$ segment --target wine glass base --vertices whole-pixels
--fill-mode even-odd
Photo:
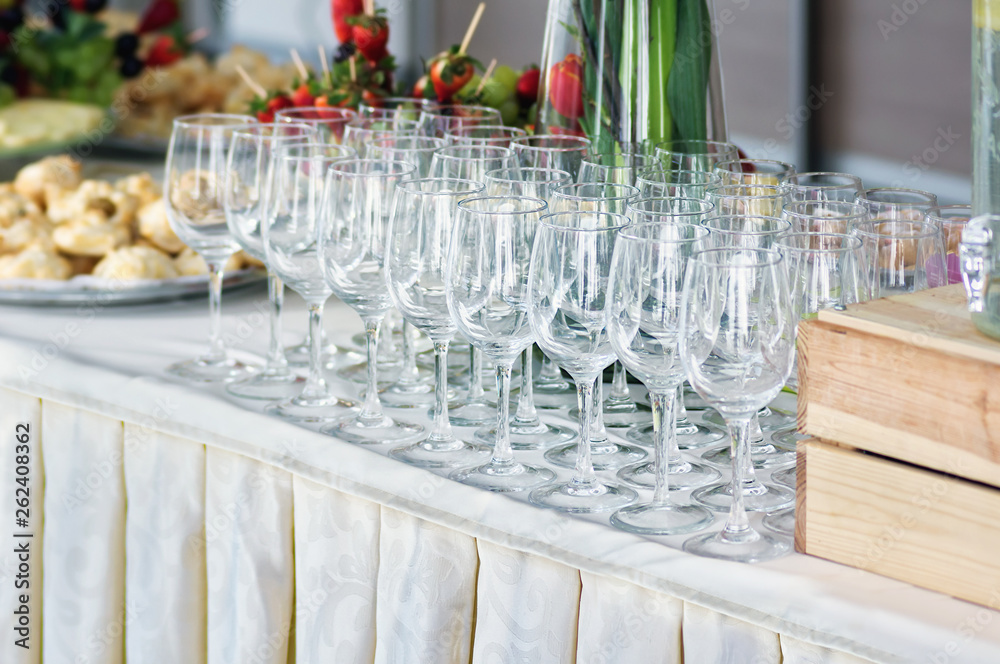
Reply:
[[[516,492],[531,489],[551,481],[555,478],[555,474],[550,470],[519,463],[496,465],[492,461],[484,465],[455,471],[449,475],[450,479],[469,485],[496,492]]]
[[[785,487],[772,484],[759,484],[761,491],[754,493],[744,490],[744,503],[746,511],[757,512],[772,512],[792,506],[795,500],[795,492]],[[732,503],[732,485],[729,481],[706,486],[694,491],[691,496],[692,501],[704,506],[711,510],[721,512],[728,511]]]
[[[368,377],[368,366],[366,361],[352,366],[343,367],[336,371],[336,376],[341,379],[350,382],[363,385],[367,383]],[[380,362],[377,366],[377,377],[380,390],[387,388],[398,380],[401,365],[397,364],[383,366]]]
[[[426,440],[404,447],[395,448],[389,452],[389,456],[396,459],[418,467],[431,469],[457,468],[479,464],[489,459],[491,452],[490,448],[479,444],[469,443],[456,439],[453,444],[445,447],[438,443],[430,444]]]
[[[546,449],[555,445],[572,441],[577,437],[576,431],[566,426],[541,423],[536,429],[525,431],[517,431],[512,422],[510,436],[512,449],[518,451]],[[482,427],[475,432],[474,436],[477,441],[491,446],[496,442],[496,425],[488,427]]]
[[[359,406],[356,402],[331,396],[323,399],[303,399],[299,397],[267,407],[264,412],[269,415],[273,415],[299,423],[325,423],[344,416]]]
[[[570,513],[591,513],[611,511],[625,506],[635,501],[638,496],[636,492],[627,487],[611,483],[602,483],[595,481],[582,488],[576,483],[571,481],[566,483],[552,484],[534,489],[529,496],[529,501],[536,505]]]
[[[762,523],[764,527],[778,534],[793,537],[795,530],[795,512],[793,507],[773,513],[768,514],[763,517]]]
[[[681,450],[700,449],[717,443],[726,437],[726,432],[695,424],[689,423],[685,425],[678,425],[676,433],[678,446]],[[634,427],[626,433],[626,438],[634,443],[646,446],[653,446],[653,424],[648,424]]]
[[[395,408],[432,408],[436,401],[435,389],[433,384],[425,384],[421,383],[401,385],[397,382],[389,386],[379,393],[383,406]],[[456,393],[449,388],[447,397],[449,400],[455,398]]]
[[[684,490],[698,488],[721,479],[721,473],[713,468],[699,464],[683,461],[669,466],[668,486],[670,490]],[[645,462],[619,469],[617,475],[618,479],[632,486],[643,489],[655,489],[655,469],[654,462]]]
[[[686,541],[682,548],[686,552],[701,556],[748,563],[760,562],[778,558],[790,552],[791,548],[788,542],[769,535],[750,530],[749,536],[734,538],[728,537],[726,531],[696,536]]]
[[[644,503],[629,506],[619,510],[610,517],[611,524],[625,531],[648,535],[680,535],[698,531],[708,527],[714,519],[714,515],[702,506]]]
[[[775,431],[772,435],[772,442],[777,446],[793,450],[797,448],[797,443],[808,438],[808,436],[800,433],[796,429],[792,428],[784,431]]]
[[[497,420],[497,404],[485,399],[481,400],[467,403],[460,402],[449,405],[449,420],[453,426],[479,426]]]
[[[172,364],[165,369],[168,374],[193,382],[216,383],[226,383],[243,380],[249,378],[257,372],[255,368],[233,359],[227,359],[220,362],[208,362],[202,359],[195,359]]]
[[[274,374],[262,373],[245,380],[228,384],[225,390],[230,394],[240,398],[276,401],[285,401],[298,395],[305,386],[305,379],[290,373],[280,374]]]
[[[787,467],[796,463],[796,454],[794,450],[785,450],[773,445],[764,445],[761,452],[751,447],[750,454],[754,468],[758,470]],[[723,467],[728,467],[732,464],[730,445],[722,448],[704,453],[701,458],[708,463]]]
[[[341,349],[334,344],[328,343],[321,348],[321,362],[325,369],[335,369],[365,361],[364,355],[358,352]],[[309,346],[304,343],[285,348],[285,355],[289,366],[295,368],[309,368]]]
[[[758,411],[758,421],[762,431],[766,432],[795,427],[797,419],[795,414],[769,407],[766,407]],[[721,427],[726,427],[724,419],[716,410],[710,410],[703,414],[702,420],[706,422]]]
[[[608,443],[611,450],[605,453],[592,453],[591,457],[594,469],[598,471],[615,470],[643,460],[648,455],[645,451],[636,447],[614,443]],[[557,466],[569,468],[575,468],[578,451],[578,443],[574,442],[549,449],[544,455],[545,459]]]
[[[551,410],[557,410],[565,408],[572,408],[576,407],[578,402],[577,395],[575,388],[570,388],[566,391],[548,391],[540,390],[536,383],[534,386],[534,401],[536,408]]]
[[[336,421],[332,424],[321,429],[323,433],[353,444],[365,445],[391,443],[398,444],[408,444],[421,439],[427,430],[421,425],[397,421],[387,416],[383,416],[379,422],[371,423],[364,423],[358,415],[351,415]]]
[[[624,408],[610,409],[605,406],[603,412],[603,420],[606,427],[619,428],[626,428],[635,426],[647,425],[652,426],[652,415],[651,411],[635,407],[633,403],[633,409]],[[578,407],[574,407],[569,411],[568,417],[579,420],[580,413]]]
[[[796,466],[792,466],[792,467],[773,472],[770,478],[771,482],[794,489],[796,488]]]

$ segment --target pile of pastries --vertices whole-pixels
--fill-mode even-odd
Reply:
[[[216,112],[244,114],[254,94],[238,74],[237,67],[241,66],[254,80],[266,89],[283,89],[297,75],[294,64],[274,65],[265,54],[237,45],[211,63],[202,53],[192,53],[168,66],[154,69],[126,82],[119,90],[112,106],[119,116],[117,134],[127,137],[144,137],[169,138],[174,118],[183,114]]]
[[[131,175],[114,182],[81,178],[79,163],[66,155],[43,159],[22,168],[13,182],[0,184],[0,279],[42,279],[63,280],[86,274],[111,280],[165,279],[206,274],[207,270],[204,260],[182,242],[171,229],[159,185],[146,173]],[[241,252],[231,258],[225,269],[234,270],[253,265],[253,261]]]

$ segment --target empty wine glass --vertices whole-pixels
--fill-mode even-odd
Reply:
[[[861,241],[854,235],[821,233],[791,233],[779,237],[774,246],[783,255],[788,277],[793,313],[798,321],[815,318],[820,310],[833,308],[841,308],[863,300],[866,291],[863,287],[859,264]],[[794,425],[787,429],[773,432],[772,440],[793,450],[799,440],[805,437],[798,434]],[[793,360],[793,368],[787,385],[797,391],[797,363]]]
[[[915,221],[886,221],[872,220],[855,226],[854,233],[861,241],[862,271],[869,298],[874,299],[941,286],[948,284],[942,228],[933,222]]]
[[[712,170],[719,175],[723,184],[741,184],[780,185],[788,178],[795,174],[795,167],[791,164],[775,160],[759,159],[737,159],[717,163]]]
[[[451,178],[428,178],[404,181],[398,185],[390,217],[385,263],[386,276],[392,301],[403,317],[429,336],[434,345],[436,385],[433,427],[426,439],[418,443],[392,450],[389,455],[415,465],[430,468],[455,468],[481,463],[488,457],[489,447],[460,440],[454,436],[448,414],[447,385],[447,356],[449,344],[457,328],[448,308],[445,291],[445,277],[449,241],[454,231],[458,202],[483,194],[484,185],[476,181]]]
[[[577,385],[581,412],[581,429],[574,474],[571,480],[535,488],[529,496],[532,503],[569,512],[584,513],[617,509],[635,501],[637,493],[619,484],[603,482],[597,478],[591,458],[591,428],[594,418],[594,388],[604,369],[614,361],[614,353],[606,329],[607,318],[604,309],[608,296],[608,280],[616,236],[628,220],[624,216],[599,212],[569,212],[545,216],[535,237],[529,272],[529,320],[538,346],[572,375]]]
[[[513,363],[517,356],[533,342],[528,317],[527,285],[531,248],[539,221],[548,208],[542,199],[510,196],[468,198],[459,203],[455,230],[450,245],[446,276],[447,303],[457,327],[471,343],[482,350],[495,363],[498,389],[497,428],[492,458],[484,465],[453,472],[450,477],[461,482],[495,491],[521,491],[552,480],[555,476],[552,471],[520,463],[514,459],[511,443],[509,414],[510,384]]]
[[[359,103],[357,112],[359,117],[395,120],[400,119],[419,121],[421,113],[425,109],[431,110],[440,105],[431,100],[408,97],[380,97],[373,99],[362,99]]]
[[[352,109],[321,107],[292,107],[275,112],[275,122],[305,124],[316,129],[318,142],[341,146],[347,124],[359,116]],[[325,331],[321,330],[321,343],[322,361],[330,368],[356,362],[359,358],[356,354],[345,351],[326,339]],[[303,342],[285,349],[286,358],[291,367],[306,367],[310,364],[311,340],[307,337]]]
[[[373,156],[368,154],[368,148],[377,139],[388,137],[415,135],[418,129],[418,124],[417,120],[373,118],[356,118],[348,122],[344,129],[343,144],[353,148],[361,159]]]
[[[962,232],[972,217],[971,205],[965,204],[953,204],[951,205],[930,207],[926,212],[924,220],[939,225],[942,230],[948,278],[948,284],[963,283],[959,246],[961,242]]]
[[[575,439],[576,433],[568,427],[543,423],[536,410],[533,371],[532,345],[522,353],[520,388],[516,410],[510,422],[510,436],[513,449],[540,449]],[[513,167],[491,171],[486,174],[486,193],[490,196],[512,196],[536,198],[548,202],[552,189],[570,182],[569,174],[563,170]],[[550,406],[560,399],[571,399],[575,404],[575,389],[564,380],[558,365],[543,355],[540,391]],[[477,440],[493,445],[497,434],[497,426],[479,428],[475,435]],[[564,400],[561,405],[572,405]],[[557,377],[557,381],[551,380],[553,374]]]
[[[629,203],[638,197],[639,192],[636,187],[624,184],[604,183],[578,183],[560,186],[552,191],[552,208],[555,213],[573,211],[597,211],[618,214],[625,214]]]
[[[674,197],[695,198],[704,199],[709,187],[721,185],[722,181],[719,175],[714,172],[672,169],[661,166],[657,166],[643,170],[638,173],[634,184],[639,190],[639,196],[643,198]]]
[[[543,168],[563,170],[570,173],[572,180],[576,181],[583,158],[588,152],[591,143],[587,138],[554,134],[552,135],[536,135],[522,137],[512,140],[511,147],[516,157],[519,166],[529,168]]]
[[[648,388],[653,409],[654,433],[654,462],[619,471],[618,477],[624,480],[639,470],[655,478],[653,500],[649,502],[630,505],[615,512],[611,519],[613,525],[628,531],[656,535],[671,535],[692,532],[706,527],[713,521],[712,513],[700,506],[675,504],[670,497],[670,476],[667,451],[675,446],[675,401],[678,389],[684,380],[684,370],[678,355],[678,327],[685,266],[692,253],[703,244],[710,232],[701,225],[650,222],[630,225],[619,232],[611,268],[607,310],[609,338],[619,359]],[[702,479],[706,482],[719,477],[717,472],[706,469],[715,475]]]
[[[334,163],[357,156],[349,147],[324,144],[283,146],[276,155],[269,210],[265,216],[262,234],[267,264],[288,286],[305,300],[309,311],[310,360],[307,381],[301,393],[289,400],[270,406],[266,411],[288,419],[304,422],[323,422],[345,414],[345,409],[357,405],[332,395],[322,375],[321,336],[323,308],[332,291],[323,274],[318,253],[318,231],[326,212],[324,205],[325,173]]]
[[[743,184],[733,185],[722,185],[708,188],[705,198],[715,206],[716,215],[736,215],[780,217],[782,212],[784,200],[784,192],[778,185]]]
[[[869,219],[868,212],[864,206],[855,203],[832,200],[830,201],[796,201],[786,202],[783,207],[781,216],[792,224],[792,232],[815,232],[841,234],[850,233],[855,226]]]
[[[485,173],[494,170],[514,166],[513,153],[507,148],[479,145],[454,145],[439,149],[432,158],[431,169],[432,177],[448,177],[472,180],[485,183]],[[465,396],[450,405],[449,415],[454,425],[461,426],[476,426],[495,420],[495,405],[486,397],[483,385],[483,364],[481,351],[475,347],[471,347],[470,354],[469,386]]]
[[[341,300],[356,311],[364,322],[367,343],[368,377],[364,403],[360,412],[337,420],[322,431],[352,443],[404,443],[418,439],[425,429],[421,426],[397,421],[385,414],[380,401],[377,383],[377,342],[380,325],[391,304],[384,268],[385,244],[391,204],[397,185],[413,176],[415,168],[407,162],[382,160],[350,160],[332,164],[328,170],[324,214],[319,227],[318,256],[327,284]]]
[[[307,142],[316,135],[316,130],[308,125],[289,123],[273,123],[250,126],[235,131],[228,155],[227,170],[230,179],[224,202],[226,221],[233,236],[245,252],[256,259],[266,263],[262,236],[263,218],[268,208],[267,196],[273,179],[275,157],[281,147],[294,144]],[[298,394],[303,387],[304,379],[294,374],[289,368],[282,345],[281,313],[283,304],[284,285],[275,272],[268,268],[270,340],[265,368],[261,372],[241,381],[228,384],[227,391],[236,396],[255,399],[282,400]]]
[[[420,333],[404,317],[402,331],[402,362],[397,380],[382,391],[381,399],[384,404],[397,408],[433,407],[435,397],[434,392],[434,371],[418,367],[416,356],[416,344],[415,335]],[[445,146],[445,139],[418,136],[394,136],[376,139],[369,146],[369,155],[373,158],[408,162],[416,168],[416,178],[428,178],[433,154],[435,150]]]
[[[235,131],[245,128],[254,121],[248,116],[217,114],[199,114],[178,117],[174,121],[167,154],[164,190],[164,201],[168,222],[177,236],[203,258],[208,266],[209,278],[210,335],[208,351],[198,358],[173,364],[166,369],[168,373],[188,380],[204,382],[229,382],[247,377],[253,369],[229,357],[221,331],[221,298],[223,271],[226,262],[240,247],[227,226],[224,204],[228,175],[226,168],[227,154]]]
[[[466,144],[471,145],[482,145],[509,148],[511,140],[528,135],[524,130],[516,127],[509,127],[501,125],[475,125],[477,126],[460,127],[448,132],[445,138],[449,144],[454,145]]]
[[[755,562],[781,556],[789,550],[788,543],[756,531],[750,526],[744,503],[750,429],[753,414],[776,397],[790,373],[795,347],[795,324],[782,256],[774,250],[723,248],[695,253],[688,261],[681,308],[679,352],[689,381],[706,402],[724,415],[732,441],[732,500],[726,524],[720,532],[697,536],[684,542],[683,550],[700,555],[744,562]]]
[[[577,180],[580,183],[603,183],[620,184],[635,186],[638,173],[658,163],[656,159],[651,155],[640,153],[619,152],[589,153],[582,160]]]
[[[847,173],[829,172],[808,172],[792,174],[786,177],[783,183],[789,202],[804,201],[840,201],[850,203],[854,202],[857,196],[863,189],[862,180],[858,177]]]
[[[483,106],[454,104],[440,104],[423,108],[419,119],[421,135],[445,138],[449,132],[465,127],[484,125],[502,125],[502,118],[499,110]]]
[[[692,488],[701,486],[718,478],[717,471],[699,466],[694,466],[680,457],[679,449],[697,449],[720,441],[726,435],[722,431],[691,422],[687,417],[683,401],[683,393],[680,387],[681,397],[676,400],[675,437],[670,439],[668,449],[669,471],[674,475],[670,485],[675,488]],[[644,223],[685,224],[703,225],[714,213],[714,205],[698,198],[662,197],[634,199],[628,206],[627,215],[633,224]],[[654,444],[654,423],[635,425],[625,434],[629,440],[646,446]],[[655,480],[650,464],[645,464],[637,470],[628,470],[627,481],[643,487],[652,487]]]
[[[938,205],[937,198],[935,194],[923,190],[893,187],[863,189],[854,200],[867,209],[871,219],[877,221],[887,220],[908,221],[922,221],[928,209]]]
[[[690,170],[711,172],[717,163],[738,159],[738,150],[736,146],[730,143],[692,139],[679,139],[658,143],[655,149],[655,155],[664,167],[685,170]]]

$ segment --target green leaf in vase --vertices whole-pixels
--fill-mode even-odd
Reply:
[[[671,139],[673,119],[667,93],[667,85],[674,58],[677,33],[677,0],[650,0],[649,11],[649,27],[650,31],[649,58],[648,138],[654,143]]]
[[[667,84],[667,98],[677,132],[675,139],[694,140],[703,140],[707,138],[707,100],[712,41],[710,18],[705,0],[677,0],[677,33],[675,54]]]

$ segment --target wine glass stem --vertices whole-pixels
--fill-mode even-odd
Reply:
[[[419,382],[419,373],[416,362],[416,352],[414,335],[415,331],[412,325],[404,319],[402,327],[402,343],[403,363],[401,372],[398,379],[398,383],[411,384]]]
[[[449,341],[440,341],[434,340],[435,368],[435,397],[434,420],[431,433],[427,439],[431,442],[447,442],[453,440],[453,435],[448,412],[447,394],[448,390],[447,379],[447,360]]]
[[[300,398],[313,399],[325,396],[326,388],[325,382],[322,377],[321,353],[322,347],[322,319],[325,302],[310,302],[308,306],[309,314],[309,368],[307,380]]]
[[[384,416],[378,393],[377,378],[377,370],[378,338],[382,316],[367,316],[364,320],[366,339],[367,361],[367,385],[365,399],[362,409],[358,416],[360,421],[378,421]]]
[[[556,362],[543,355],[543,359],[540,374],[540,380],[546,383],[557,383],[563,380],[561,370]]]
[[[209,349],[206,355],[202,358],[206,363],[215,364],[224,362],[228,356],[222,333],[221,300],[222,285],[225,261],[228,260],[228,256],[222,259],[206,260],[209,273],[209,292],[210,328]]]
[[[676,398],[676,404],[675,413],[676,411],[675,423],[688,423],[687,410],[684,401],[684,389],[683,384],[675,390]]]
[[[654,430],[653,434],[654,446],[654,470],[655,476],[654,493],[652,503],[656,505],[666,505],[670,503],[669,496],[669,461],[668,453],[672,446],[676,447],[675,410],[676,390],[669,390],[665,392],[650,392]]]
[[[581,436],[578,446],[578,451],[572,483],[576,485],[583,485],[595,483],[596,478],[591,456],[591,431],[594,418],[594,390],[595,380],[589,379],[576,379],[577,392],[580,410]]]
[[[625,369],[620,361],[616,361],[614,365],[613,378],[609,394],[609,401],[614,402],[620,402],[629,401],[631,397],[627,384],[627,379]]]
[[[491,462],[495,464],[511,464],[513,460],[510,437],[509,405],[510,387],[512,368],[512,362],[496,362],[496,376],[499,399],[497,408],[498,416],[497,433]]]
[[[731,440],[733,498],[729,515],[724,530],[727,535],[742,535],[750,530],[749,522],[744,503],[744,484],[746,471],[749,464],[749,442],[751,422],[751,417],[728,419],[727,424]]]
[[[530,346],[522,353],[521,383],[518,403],[515,415],[515,421],[522,425],[535,423],[539,421],[534,402],[533,389],[532,346]]]
[[[268,270],[268,284],[270,308],[270,318],[269,322],[270,330],[270,338],[267,362],[267,369],[272,372],[280,372],[287,369],[287,361],[282,344],[282,326],[281,315],[283,306],[284,286],[282,281],[273,271]]]
[[[481,351],[473,346],[470,349],[470,378],[468,392],[466,400],[469,402],[481,400],[484,395],[484,391],[482,377],[482,367],[483,363]]]

